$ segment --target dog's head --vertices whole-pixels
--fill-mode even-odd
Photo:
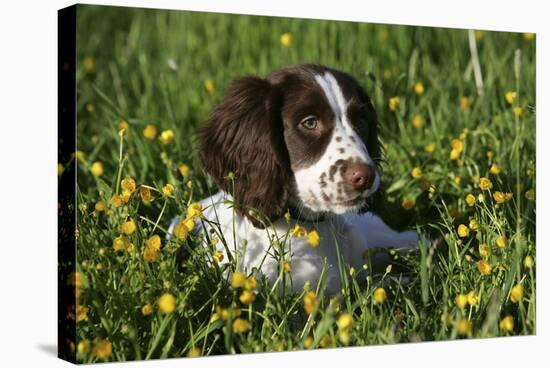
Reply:
[[[342,72],[318,65],[298,65],[275,71],[266,78],[247,77],[234,81],[227,90],[223,101],[215,108],[204,127],[199,131],[199,150],[205,169],[223,190],[233,194],[242,214],[248,216],[257,227],[261,224],[248,212],[252,207],[272,221],[280,217],[290,208],[307,218],[330,213],[339,214],[364,210],[374,210],[374,195],[380,187],[380,173],[378,165],[381,153],[377,132],[377,117],[369,97],[352,77]],[[234,186],[226,177],[229,172],[235,172]]]

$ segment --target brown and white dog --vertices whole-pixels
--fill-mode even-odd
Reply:
[[[199,133],[199,150],[206,171],[215,181],[222,191],[202,201],[205,218],[219,226],[206,225],[211,232],[221,230],[230,250],[240,269],[249,273],[255,266],[273,283],[282,277],[281,262],[275,258],[272,244],[283,243],[285,256],[291,263],[291,289],[298,291],[308,281],[315,284],[319,279],[326,259],[327,293],[338,293],[341,289],[337,253],[349,265],[359,268],[365,263],[363,255],[367,249],[386,247],[401,248],[417,245],[417,235],[415,231],[395,232],[373,213],[379,200],[381,149],[377,132],[377,117],[370,99],[354,78],[347,74],[324,66],[307,64],[288,67],[274,72],[264,79],[257,77],[244,77],[233,82],[227,90],[224,99],[215,109]],[[289,225],[292,229],[296,224],[317,231],[321,239],[319,247],[311,247],[305,237],[287,236]],[[229,172],[235,173],[234,182],[226,178]],[[284,216],[287,211],[291,214],[290,226]],[[220,245],[218,249],[226,253],[226,248]],[[180,220],[175,218],[171,228]]]

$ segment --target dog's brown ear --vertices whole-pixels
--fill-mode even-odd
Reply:
[[[291,176],[288,161],[288,153],[284,144],[278,92],[267,80],[255,77],[244,77],[233,82],[227,90],[223,101],[214,109],[206,123],[199,131],[199,151],[205,170],[215,181],[222,190],[233,195],[238,211],[249,218],[256,227],[263,227],[266,221],[259,221],[256,215],[251,215],[250,210],[258,210],[261,219],[266,218],[273,221],[285,214],[290,190],[290,182]],[[234,188],[231,180],[227,177],[230,172],[235,173]]]

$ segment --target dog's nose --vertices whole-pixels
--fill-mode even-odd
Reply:
[[[363,191],[371,187],[374,177],[374,168],[366,164],[362,163],[354,162],[347,167],[345,171],[344,176],[345,181],[351,185],[354,189],[359,191]]]

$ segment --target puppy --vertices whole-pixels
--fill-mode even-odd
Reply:
[[[366,251],[375,248],[405,248],[415,246],[419,240],[415,231],[395,232],[374,214],[383,196],[380,186],[380,172],[381,149],[377,131],[377,117],[369,97],[352,76],[325,66],[308,64],[292,66],[276,71],[264,78],[250,76],[236,80],[229,87],[222,102],[215,108],[199,133],[199,149],[204,168],[220,189],[218,193],[202,201],[205,230],[226,242],[227,248],[218,243],[218,249],[224,253],[223,263],[233,258],[239,269],[247,273],[257,267],[271,283],[282,281],[283,257],[291,267],[288,288],[299,292],[307,281],[315,285],[324,274],[328,294],[336,294],[342,289],[339,260],[358,269],[364,264]],[[171,233],[180,220],[175,218],[170,228]]]

